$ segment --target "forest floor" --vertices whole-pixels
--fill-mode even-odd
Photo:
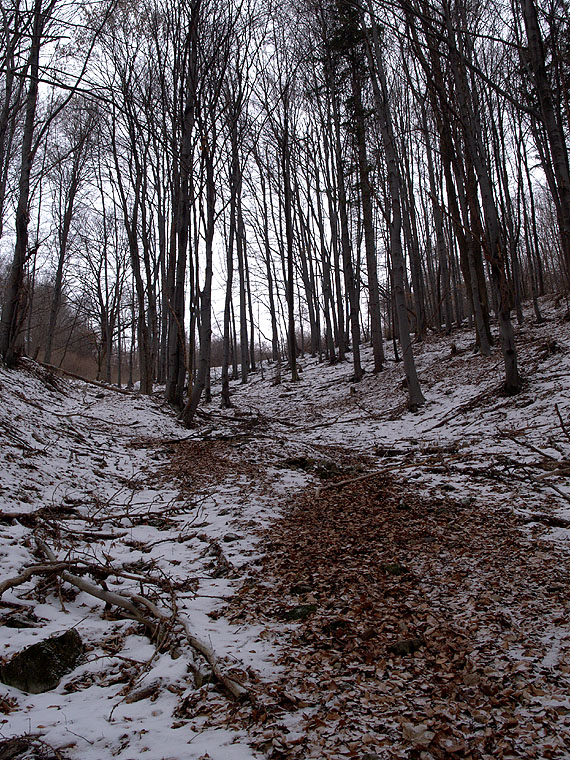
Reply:
[[[501,395],[501,357],[499,347],[486,360],[473,352],[474,336],[467,327],[448,337],[434,335],[414,347],[426,404],[417,414],[406,410],[401,364],[389,362],[385,371],[353,384],[349,363],[331,366],[302,358],[301,382],[274,385],[272,366],[252,375],[247,385],[233,384],[233,410],[219,410],[216,392],[193,430],[184,430],[158,396],[146,398],[57,377],[29,361],[19,371],[0,370],[0,681],[5,679],[13,655],[38,642],[74,628],[82,639],[82,654],[54,689],[34,694],[0,683],[0,759],[137,760],[141,752],[150,760],[354,759],[423,758],[570,758],[569,528],[570,524],[570,329],[565,306],[544,300],[545,323],[536,325],[530,315],[516,333],[525,387],[515,398]],[[370,369],[371,355],[364,349],[364,366]]]

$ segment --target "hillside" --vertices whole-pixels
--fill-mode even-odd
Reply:
[[[133,759],[143,752],[150,760],[278,758],[540,758],[570,757],[568,534],[570,523],[570,327],[563,304],[542,303],[547,320],[539,326],[528,320],[516,331],[525,387],[516,397],[501,396],[501,357],[498,347],[487,360],[473,353],[474,336],[467,328],[448,337],[432,336],[414,348],[426,404],[417,414],[406,410],[401,365],[389,362],[385,371],[351,384],[349,364],[330,366],[302,358],[301,382],[272,385],[272,367],[233,387],[233,410],[219,410],[216,392],[193,430],[183,429],[160,398],[123,394],[55,376],[29,361],[15,371],[0,369],[0,515],[2,663],[29,645],[74,628],[81,638],[81,655],[55,688],[35,695],[0,683],[0,758]],[[371,354],[364,350],[364,366],[371,370]]]

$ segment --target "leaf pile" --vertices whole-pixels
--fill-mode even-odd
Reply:
[[[527,539],[510,510],[444,499],[427,499],[416,489],[385,475],[316,494],[307,490],[265,537],[263,564],[253,572],[227,612],[233,620],[266,624],[265,636],[279,640],[281,677],[266,694],[260,695],[256,726],[249,726],[257,746],[274,758],[423,758],[568,758],[570,743],[568,636],[567,558],[555,557],[552,545],[538,535]]]
[[[160,472],[166,480],[175,478],[183,492],[190,493],[197,490],[201,491],[210,486],[218,486],[228,480],[235,485],[241,484],[251,488],[251,483],[263,480],[263,471],[246,444],[222,440],[216,441],[208,440],[202,441],[182,441],[171,449],[169,462]]]

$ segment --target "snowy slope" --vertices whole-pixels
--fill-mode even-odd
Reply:
[[[181,495],[178,481],[161,473],[170,455],[165,440],[172,442],[189,436],[164,405],[153,399],[122,395],[74,381],[56,379],[33,364],[23,371],[0,370],[1,483],[0,488],[0,549],[3,579],[15,576],[24,567],[38,562],[36,539],[46,541],[59,559],[122,570],[129,578],[108,578],[107,586],[120,591],[137,591],[146,577],[163,577],[184,589],[177,598],[193,629],[227,656],[263,669],[263,643],[256,643],[256,651],[243,657],[256,630],[230,630],[223,620],[212,620],[208,615],[232,591],[233,579],[211,577],[209,542],[240,531],[242,537],[227,544],[226,555],[236,566],[248,560],[254,541],[242,529],[244,510],[235,500],[239,490],[233,480],[203,490],[203,481]],[[0,686],[0,693],[6,714],[1,718],[1,737],[39,733],[47,744],[80,758],[133,757],[144,751],[152,758],[200,757],[208,750],[210,758],[245,758],[254,756],[237,734],[219,727],[176,730],[175,709],[194,688],[188,669],[188,653],[180,654],[172,644],[171,651],[160,655],[134,622],[107,619],[103,603],[84,593],[77,594],[35,577],[27,583],[7,591],[3,597],[2,657],[6,658],[30,644],[75,626],[86,646],[86,660],[52,692],[28,696],[11,687]],[[124,698],[149,684],[159,685],[152,694],[156,700],[128,701]],[[31,628],[7,627],[16,613],[35,622]],[[39,512],[42,518],[35,523],[24,516]]]
[[[528,321],[519,330],[520,364],[527,381],[523,392],[513,399],[500,396],[501,358],[498,347],[487,360],[473,353],[474,334],[466,328],[448,338],[433,336],[415,347],[420,379],[427,403],[417,414],[406,411],[401,365],[392,362],[377,376],[368,371],[360,384],[350,383],[350,365],[328,366],[308,357],[302,360],[302,381],[272,385],[272,367],[252,376],[247,386],[233,385],[234,409],[221,411],[216,400],[204,408],[197,428],[185,431],[160,399],[123,394],[51,375],[32,363],[17,371],[0,370],[0,551],[3,581],[44,560],[43,545],[73,570],[92,578],[94,567],[106,572],[105,587],[123,594],[142,593],[164,610],[171,610],[172,597],[188,626],[220,655],[224,670],[241,682],[261,704],[265,685],[287,676],[279,654],[291,631],[291,624],[266,625],[246,619],[229,622],[225,602],[251,581],[267,546],[267,530],[288,511],[290,500],[322,483],[321,474],[387,472],[405,489],[408,482],[429,498],[450,497],[459,503],[504,506],[519,515],[527,535],[550,543],[559,557],[567,557],[570,510],[570,326],[559,307],[543,303],[549,321],[537,326]],[[134,758],[144,751],[151,760],[243,759],[261,756],[250,746],[249,721],[214,683],[196,687],[191,668],[208,669],[176,631],[167,639],[160,653],[137,622],[121,619],[96,598],[43,574],[5,591],[1,600],[1,656],[5,661],[29,644],[75,627],[85,643],[85,659],[52,691],[33,696],[0,684],[1,738],[32,734],[70,759]],[[544,667],[556,668],[566,656],[567,629],[549,630]],[[289,717],[291,736],[299,736],[301,716]],[[363,349],[364,366],[370,370],[371,354]],[[31,627],[11,627],[24,617]]]

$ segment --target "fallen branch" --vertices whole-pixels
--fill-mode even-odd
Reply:
[[[499,393],[499,389],[494,386],[481,392],[471,399],[456,407],[446,414],[433,426],[424,430],[424,435],[434,430],[444,426],[447,423],[459,415],[471,410],[482,402],[487,397]],[[425,423],[429,418],[424,420]]]
[[[570,502],[570,496],[552,483],[547,483],[547,487],[555,491],[559,496],[565,500],[565,501]],[[535,481],[534,482],[538,483],[538,482],[537,478],[531,478]]]
[[[58,572],[67,567],[66,563],[51,563],[47,564],[34,565],[24,569],[21,573],[0,583],[0,599],[8,589],[16,587],[23,584],[35,575],[42,575],[47,573]]]
[[[341,425],[341,424],[358,423],[362,422],[367,418],[362,415],[345,419],[341,419],[343,413],[332,420],[324,421],[310,426],[299,428],[299,432],[309,432],[318,429],[326,427],[330,427],[336,425],[336,424]]]
[[[222,548],[216,539],[211,539],[208,552],[214,556],[216,567],[213,574],[213,578],[224,577],[235,573],[235,567],[226,557]]]
[[[499,429],[499,433],[505,437],[511,440],[519,445],[532,451],[542,456],[546,459],[548,459],[555,462],[559,462],[559,460],[546,452],[545,452],[531,444],[518,438],[515,434],[504,431]]]
[[[570,463],[566,463],[563,467],[559,467],[553,470],[550,470],[536,477],[536,480],[539,481],[552,476],[565,476],[570,474]]]
[[[541,513],[535,513],[528,516],[524,521],[526,524],[534,522],[539,522],[549,527],[566,528],[570,528],[570,520]]]
[[[218,681],[223,684],[230,693],[236,698],[241,699],[249,696],[248,691],[241,684],[225,675],[221,669],[219,659],[213,649],[191,632],[188,622],[176,613],[175,619],[181,624],[189,644],[197,651],[205,657]],[[162,610],[151,601],[139,595],[133,595],[132,598],[142,604],[156,617],[163,620],[170,620],[171,618],[168,613]]]
[[[139,593],[128,596],[107,590],[81,577],[75,575],[64,569],[60,571],[62,579],[84,592],[101,600],[110,605],[126,611],[135,619],[152,629],[152,622],[143,613],[136,603],[144,607],[152,617],[160,622],[177,623],[183,628],[186,637],[190,646],[205,657],[218,681],[225,687],[228,692],[238,699],[243,699],[249,696],[248,690],[239,683],[223,673],[218,657],[212,648],[191,632],[188,622],[181,617],[177,612],[163,610]],[[44,541],[38,541],[38,548],[53,562],[57,561],[54,554]]]
[[[42,362],[36,362],[41,366],[50,371],[56,374],[61,374],[65,376],[73,378],[94,386],[126,395],[133,395],[133,391],[113,386],[99,381],[88,379],[80,375],[56,366]]]
[[[0,510],[0,524],[11,524],[18,522],[27,527],[34,527],[40,519],[46,522],[57,519],[58,523],[67,519],[80,519],[79,513],[74,508],[62,506],[58,507],[47,506],[38,508],[34,511],[21,511],[7,512]]]
[[[358,476],[354,478],[327,484],[316,489],[317,499],[323,491],[340,488],[378,476],[384,474],[382,471],[376,471]]]
[[[560,412],[558,404],[555,404],[555,408],[560,424],[562,430],[568,440],[570,441],[570,433],[567,428],[564,422]]]
[[[41,739],[42,733],[29,733],[24,735],[1,740],[0,743],[0,760],[12,760],[15,758],[25,757],[50,758],[53,760],[65,760],[64,757],[58,750]]]

